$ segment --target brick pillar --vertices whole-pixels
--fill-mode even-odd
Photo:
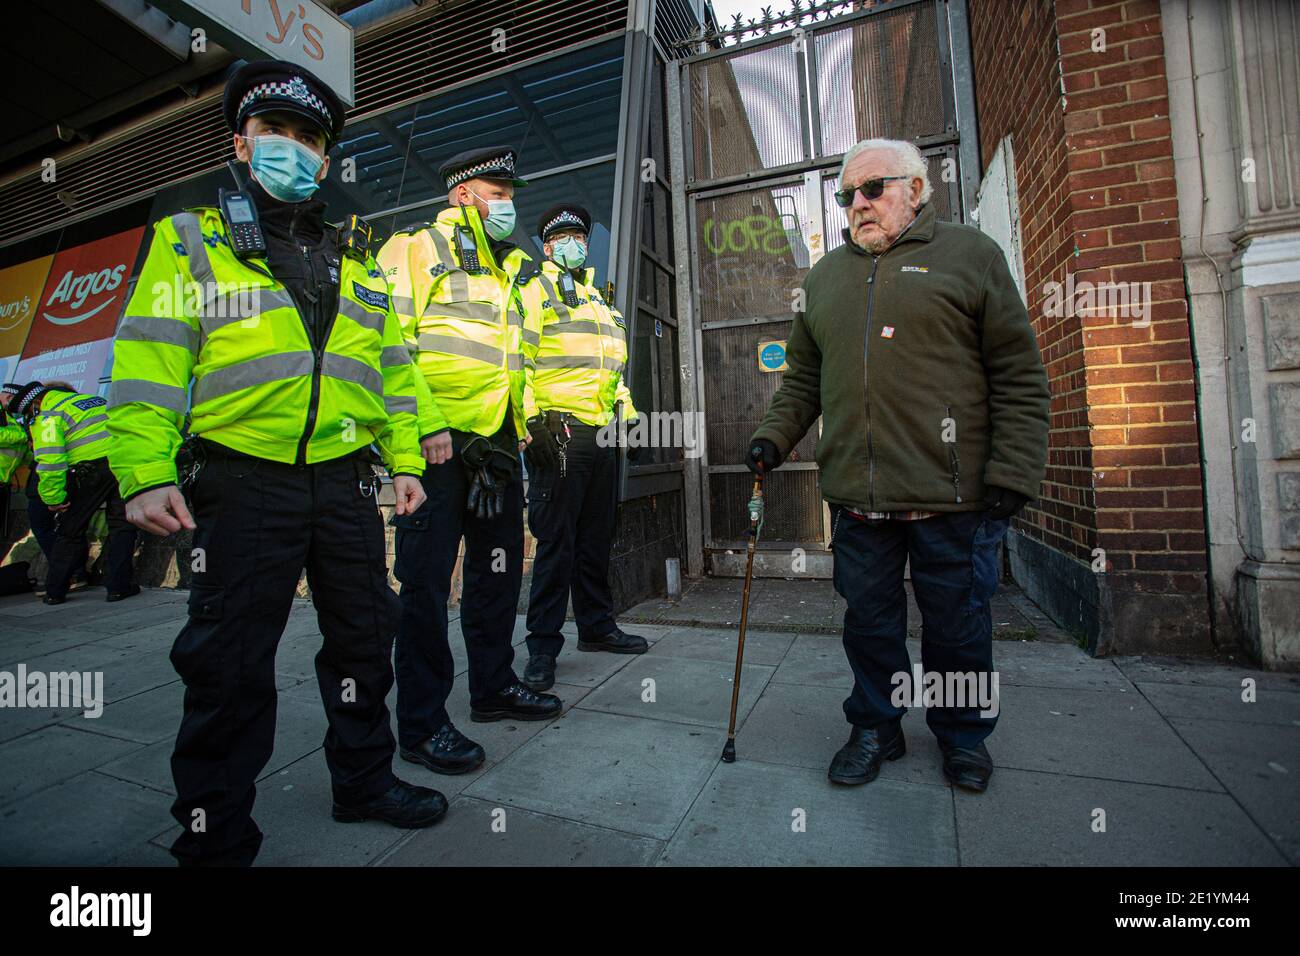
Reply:
[[[1024,4],[971,0],[971,24],[981,152],[986,164],[1005,135],[1012,141],[1029,312],[1036,328],[1053,393],[1049,469],[1040,502],[1018,525],[1010,546],[1016,578],[1050,613],[1097,652],[1201,652],[1210,650],[1200,442],[1181,249],[1159,3],[1155,0],[1038,0]]]

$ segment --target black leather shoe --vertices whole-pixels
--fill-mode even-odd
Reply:
[[[867,729],[854,726],[847,742],[835,755],[828,771],[828,778],[835,783],[849,785],[865,784],[875,779],[884,760],[895,760],[905,755],[905,740],[900,726]]]
[[[66,596],[57,596],[46,593],[42,600],[45,605],[59,605],[65,603],[67,599]]]
[[[106,601],[111,603],[123,600],[141,594],[141,589],[138,585],[134,585],[125,592],[109,592],[106,597]]]
[[[485,759],[485,751],[480,745],[466,737],[449,722],[441,728],[431,737],[413,748],[400,748],[400,756],[409,762],[418,763],[435,772],[448,775],[468,773],[481,766]]]
[[[645,638],[639,636],[626,634],[616,627],[613,632],[598,638],[580,639],[577,645],[579,651],[603,651],[620,654],[642,654],[648,650],[648,643]]]
[[[516,682],[495,695],[471,706],[471,719],[476,722],[489,722],[509,718],[527,721],[548,719],[558,716],[562,709],[562,701],[554,695],[536,693],[521,683]]]
[[[399,828],[416,829],[431,826],[443,817],[447,810],[448,804],[446,798],[436,790],[399,781],[384,794],[360,805],[344,805],[335,800],[332,810],[333,817],[337,822],[350,823],[373,819],[388,823]]]
[[[987,788],[993,769],[992,760],[985,745],[982,741],[974,748],[962,748],[941,746],[943,753],[943,773],[950,783],[963,789],[978,793],[984,792]]]
[[[522,683],[532,690],[540,692],[548,690],[554,685],[556,661],[554,656],[547,654],[530,655],[522,677]]]

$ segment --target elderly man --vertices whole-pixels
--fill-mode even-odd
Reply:
[[[912,672],[906,645],[906,599],[902,579],[908,562],[922,621],[922,668],[944,678],[943,687],[990,690],[992,627],[989,602],[998,580],[997,549],[1011,518],[1035,495],[1045,471],[1049,407],[1046,377],[1028,316],[999,246],[974,228],[936,220],[925,161],[910,143],[875,139],[857,144],[845,154],[836,201],[848,211],[844,244],[819,261],[805,279],[805,310],[795,316],[787,351],[789,369],[751,443],[749,468],[766,473],[777,467],[821,413],[824,428],[817,452],[823,494],[831,507],[835,589],[848,602],[842,638],[856,684],[843,706],[852,733],[832,761],[827,776],[838,784],[864,784],[875,778],[883,760],[900,758],[906,752],[901,726]],[[944,775],[956,785],[979,793],[986,789],[993,766],[984,742],[995,726],[997,707],[984,695],[953,695],[954,699],[926,700],[928,725],[941,744]]]

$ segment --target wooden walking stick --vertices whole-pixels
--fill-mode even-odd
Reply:
[[[727,740],[721,758],[723,762],[731,763],[736,760],[735,740],[735,730],[746,630],[753,566],[757,540],[764,516],[763,481],[764,477],[760,463],[754,482],[752,494],[748,507],[750,520],[748,535],[747,555],[737,652]]]

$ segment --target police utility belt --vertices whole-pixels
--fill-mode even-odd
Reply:
[[[351,461],[356,476],[359,492],[366,497],[375,497],[382,482],[375,469],[375,454],[368,446],[338,458],[308,466],[277,462],[244,453],[193,434],[184,440],[177,453],[178,485],[183,493],[189,494],[202,470],[211,462],[222,460],[247,465],[246,475],[264,462],[273,467],[294,468],[313,467]]]

